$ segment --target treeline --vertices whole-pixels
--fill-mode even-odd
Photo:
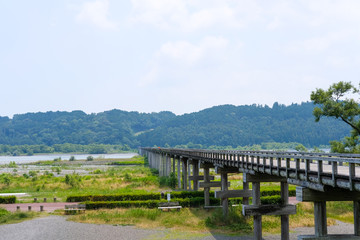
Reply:
[[[231,147],[259,145],[272,142],[285,143],[295,142],[300,143],[308,147],[323,145],[329,145],[329,141],[334,140],[340,140],[349,133],[349,127],[341,121],[334,119],[326,118],[319,122],[315,122],[312,113],[314,106],[312,103],[293,104],[289,106],[281,105],[276,103],[271,107],[267,106],[255,105],[236,106],[230,105],[217,106],[198,112],[190,114],[185,114],[172,119],[150,132],[147,132],[139,136],[138,140],[145,146],[163,146],[167,144],[173,146],[192,143],[207,147],[213,146],[231,146]]]
[[[10,147],[16,145],[28,145],[37,146],[27,151],[28,147],[22,147],[17,150],[20,154],[28,154],[51,151],[68,152],[86,152],[79,147],[95,144],[118,145],[135,149],[140,146],[186,146],[192,148],[215,148],[219,146],[230,148],[237,148],[246,147],[268,149],[283,149],[283,147],[272,143],[299,143],[309,148],[315,146],[328,145],[330,140],[340,140],[349,133],[349,127],[342,122],[334,119],[322,119],[320,123],[315,122],[312,113],[314,105],[309,102],[287,106],[276,103],[271,107],[260,105],[247,105],[241,106],[225,105],[209,108],[198,112],[176,116],[170,112],[148,113],[130,112],[118,110],[113,110],[95,114],[87,114],[81,111],[63,112],[30,113],[14,115],[12,119],[5,117],[0,117],[0,144],[7,145],[2,152],[18,153]],[[65,145],[59,150],[55,145]],[[71,144],[80,146],[74,147]],[[97,152],[101,151],[102,147]]]
[[[0,145],[0,155],[10,155],[15,156],[22,155],[26,155],[30,156],[35,154],[46,153],[78,153],[97,154],[116,153],[130,151],[135,151],[127,145],[119,145],[97,144],[84,145],[67,143],[65,144],[55,144],[51,146],[41,145]]]
[[[301,143],[295,142],[286,143],[272,142],[265,142],[265,143],[249,145],[233,147],[234,146],[214,146],[216,145],[209,146],[205,146],[201,144],[196,144],[192,143],[173,146],[176,148],[198,149],[220,150],[236,150],[245,151],[272,150],[284,151],[291,150],[297,150],[300,146],[302,149],[302,151],[310,151],[304,147]],[[318,151],[321,149],[330,149],[330,145],[321,145],[317,146],[312,146],[315,148],[310,150],[314,151]],[[171,147],[171,146],[167,144],[163,147]]]

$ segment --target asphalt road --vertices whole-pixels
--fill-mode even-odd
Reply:
[[[230,236],[216,235],[209,232],[204,234],[186,233],[174,233],[169,230],[155,230],[141,229],[130,226],[118,226],[106,225],[88,224],[66,221],[66,217],[62,216],[49,216],[47,217],[39,218],[15,224],[0,225],[0,240],[87,240],[110,240],[114,239],[119,240],[137,240],[144,239],[148,240],[167,239],[217,240],[250,240],[254,238],[247,236],[240,237],[238,236]],[[353,225],[339,222],[338,225],[328,227],[329,234],[351,234],[353,231]],[[296,240],[298,235],[303,234],[313,234],[315,228],[299,228],[292,231],[290,238],[292,240]],[[268,235],[263,237],[266,240],[275,240],[280,239],[280,235]]]

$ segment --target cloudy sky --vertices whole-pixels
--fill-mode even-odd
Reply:
[[[241,105],[254,103],[272,105],[275,101],[285,104],[298,103],[309,100],[310,93],[317,88],[326,88],[331,84],[340,80],[358,83],[360,74],[360,0],[305,0],[301,1],[233,0],[61,0],[54,1],[42,0],[20,0],[14,1],[0,0],[0,79],[1,83],[0,106],[0,116],[11,116],[17,113],[45,111],[61,111],[82,110],[88,113],[117,109],[150,112],[169,110],[177,114],[189,113],[216,105],[227,104]]]

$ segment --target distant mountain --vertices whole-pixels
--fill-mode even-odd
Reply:
[[[162,146],[166,144],[172,146],[180,144],[194,143],[206,146],[216,145],[221,146],[231,146],[233,147],[256,144],[260,144],[264,142],[298,142],[308,146],[318,146],[322,144],[329,144],[329,140],[339,140],[349,133],[349,127],[341,121],[333,119],[322,119],[320,122],[316,123],[312,114],[314,106],[311,102],[299,104],[294,104],[287,106],[276,103],[271,108],[267,106],[252,105],[240,106],[226,105],[218,106],[203,110],[195,113],[182,115],[172,119],[158,127],[153,131],[142,134],[138,137],[138,141],[145,146],[151,146],[155,145]]]
[[[29,113],[16,115],[11,119],[4,117],[0,118],[0,144],[18,145],[29,144],[41,144],[50,145],[64,143],[87,144],[95,143],[112,144],[126,144],[133,147],[140,145],[136,137],[139,133],[153,129],[176,117],[176,115],[170,112],[150,113],[151,114],[116,110],[112,110],[96,114],[87,114],[81,111],[63,112]]]
[[[148,113],[130,112],[118,110],[113,110],[95,114],[87,114],[81,111],[63,112],[30,113],[14,115],[12,119],[5,117],[0,117],[0,144],[18,145],[29,144],[41,144],[50,145],[63,143],[86,144],[96,143],[111,144],[126,144],[132,147],[143,146],[163,146],[168,145],[172,146],[191,143],[200,144],[205,148],[212,145],[225,146],[233,146],[259,144],[265,142],[298,142],[308,146],[317,146],[323,144],[328,144],[330,140],[339,140],[349,133],[349,127],[340,121],[332,119],[322,119],[319,123],[315,122],[312,113],[313,107],[312,103],[293,104],[289,106],[282,105],[275,103],[272,107],[257,105],[236,106],[230,105],[217,106],[193,113],[177,116],[170,112]]]

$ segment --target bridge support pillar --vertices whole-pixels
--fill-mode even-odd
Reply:
[[[186,190],[187,190],[187,186],[188,172],[188,162],[187,164],[188,160],[186,158],[182,158],[182,168],[183,172],[182,170],[183,189]]]
[[[326,206],[326,201],[317,201],[315,202],[314,203],[314,210],[315,228],[315,236],[318,237],[322,237],[327,235],[327,225]]]
[[[354,201],[353,207],[354,215],[354,235],[356,236],[360,236],[360,201]]]
[[[158,169],[159,171],[159,175],[160,177],[164,176],[164,156],[165,155],[161,154],[159,156],[159,165]]]
[[[221,175],[221,190],[223,191],[227,191],[228,189],[228,174],[226,172],[222,172]],[[228,216],[229,207],[228,204],[228,198],[221,198],[221,203],[223,211],[223,216],[226,217]]]
[[[177,172],[178,184],[178,188],[181,189],[181,173],[180,169],[181,171],[180,167],[181,169],[180,165],[181,161],[180,160],[180,156],[177,160]]]
[[[290,229],[289,222],[289,215],[281,215],[281,239],[284,240],[289,240],[289,227]],[[289,203],[289,192],[288,183],[286,182],[281,182],[281,198],[284,205],[288,205]]]
[[[214,196],[221,199],[221,203],[223,210],[223,216],[226,217],[228,216],[229,207],[229,203],[228,199],[229,197],[228,193],[229,193],[228,189],[229,185],[228,178],[228,173],[238,173],[238,168],[230,167],[221,167],[217,166],[216,165],[215,170],[216,173],[221,175],[221,190],[222,194]]]
[[[188,189],[186,189],[190,191],[192,190],[190,177],[191,175],[191,167],[192,159],[188,159],[187,164],[187,177],[186,175],[187,179],[187,185]]]
[[[258,240],[262,240],[262,215],[281,215],[281,240],[289,240],[289,214],[296,214],[296,206],[288,204],[288,184],[285,179],[278,176],[272,176],[261,174],[243,174],[243,182],[252,182],[252,188],[253,194],[252,205],[243,205],[243,216],[253,216],[254,220],[254,239]],[[260,182],[281,182],[281,197],[284,204],[278,205],[261,205],[260,196]]]
[[[210,193],[210,187],[204,187],[204,197],[205,203],[204,205],[205,207],[210,206],[210,196],[209,191]],[[208,166],[205,166],[204,169],[204,181],[205,183],[209,183],[210,181],[210,170]]]
[[[173,156],[172,161],[172,171],[175,175],[176,173],[176,158],[177,157]]]
[[[171,170],[171,157],[168,155],[165,156],[166,165],[165,170],[166,168],[165,172],[165,176],[170,176]]]
[[[324,192],[312,190],[308,188],[302,187],[296,187],[296,197],[298,201],[305,202],[314,202],[314,213],[315,231],[315,235],[303,235],[298,237],[298,239],[305,240],[312,239],[310,240],[331,239],[335,239],[339,240],[346,239],[346,240],[355,239],[360,240],[360,193],[356,191],[352,191],[337,189],[328,189]],[[331,235],[330,236],[327,232],[326,202],[327,201],[353,201],[354,205],[354,235],[343,234]]]
[[[248,182],[244,182],[243,180],[243,190],[249,190],[249,183]],[[243,197],[243,203],[241,204],[245,205],[248,205],[249,203],[249,197]]]
[[[254,239],[257,240],[262,240],[262,216],[260,215],[255,215],[253,220],[254,232]],[[260,197],[261,196],[260,189],[260,182],[253,182],[252,185],[253,197],[252,201],[252,205],[257,206],[258,206],[261,204]]]
[[[204,181],[202,182],[198,181],[197,184],[198,184],[198,188],[204,188],[204,208],[209,208],[210,206],[210,196],[211,180],[214,180],[214,176],[210,176],[210,168],[214,168],[214,165],[209,163],[203,163],[200,161],[199,160],[198,167],[199,168],[203,168],[204,175],[203,178]],[[201,176],[200,178],[199,176],[198,180],[202,180]],[[219,187],[221,186],[221,182],[218,186]]]
[[[193,187],[194,191],[198,191],[199,174],[199,161],[197,160],[192,160],[193,170]]]

